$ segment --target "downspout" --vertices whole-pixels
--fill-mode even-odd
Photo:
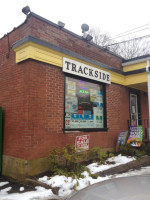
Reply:
[[[147,60],[146,73],[147,71],[147,79],[148,93],[148,104],[149,118],[148,122],[149,122],[148,124],[149,126],[147,130],[148,132],[147,131],[148,136],[147,134],[149,140],[150,139],[150,74],[149,67],[150,67],[149,63],[150,65],[149,60]]]
[[[8,51],[6,56],[8,60],[10,53],[10,44],[9,37],[9,33],[7,33],[7,37],[8,45]]]

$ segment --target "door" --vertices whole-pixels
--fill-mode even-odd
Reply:
[[[130,114],[131,126],[137,126],[138,124],[138,119],[139,121],[138,116],[138,95],[136,94],[132,94],[131,92],[130,97]]]

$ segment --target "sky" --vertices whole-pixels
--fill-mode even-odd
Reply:
[[[65,24],[65,28],[79,35],[82,35],[81,26],[84,23],[88,24],[90,28],[98,28],[102,31],[108,32],[113,37],[121,33],[149,23],[149,26],[143,27],[144,28],[150,27],[150,18],[149,10],[150,6],[150,0],[91,0],[54,0],[2,0],[0,7],[0,38],[22,23],[23,23],[26,17],[22,12],[22,8],[28,5],[30,7],[31,11],[55,23],[61,21]],[[150,28],[140,32],[133,34],[137,36],[141,36],[149,34]]]

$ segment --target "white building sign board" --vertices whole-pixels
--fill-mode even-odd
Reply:
[[[91,66],[87,65],[83,63],[78,62],[67,58],[63,57],[63,70],[64,72],[76,75],[90,79],[109,84],[111,83],[110,73]]]

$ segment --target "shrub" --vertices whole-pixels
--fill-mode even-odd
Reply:
[[[96,178],[97,176],[91,174],[89,169],[85,166],[83,161],[91,159],[93,160],[94,159],[100,163],[100,164],[104,163],[105,164],[106,159],[109,157],[113,156],[113,154],[109,152],[107,153],[103,151],[102,151],[100,147],[95,147],[91,150],[88,153],[87,151],[83,152],[79,152],[76,150],[74,145],[66,145],[64,148],[60,149],[56,148],[52,148],[52,149],[49,153],[48,160],[49,158],[50,164],[50,169],[53,174],[56,175],[56,174],[61,175],[70,176],[73,178],[78,178],[83,177],[82,172],[87,171],[91,177]]]
[[[77,152],[74,145],[66,145],[62,150],[54,148],[49,152],[49,154],[48,158],[50,162],[50,170],[55,174],[69,176],[74,177],[72,178],[78,177],[82,177],[81,173],[86,170],[87,170],[86,167],[81,164],[81,161],[87,157],[87,152]]]
[[[123,154],[121,155],[129,156],[133,156],[139,158],[142,156],[146,155],[146,153],[143,149],[143,145],[144,145],[142,142],[140,147],[137,147],[131,145],[135,143],[135,141],[132,142],[123,146],[119,146],[119,151],[117,152]]]
[[[105,163],[105,161],[108,156],[108,154],[106,152],[102,151],[100,147],[98,146],[96,147],[94,147],[91,151],[91,157],[95,158],[95,159],[101,163]]]

